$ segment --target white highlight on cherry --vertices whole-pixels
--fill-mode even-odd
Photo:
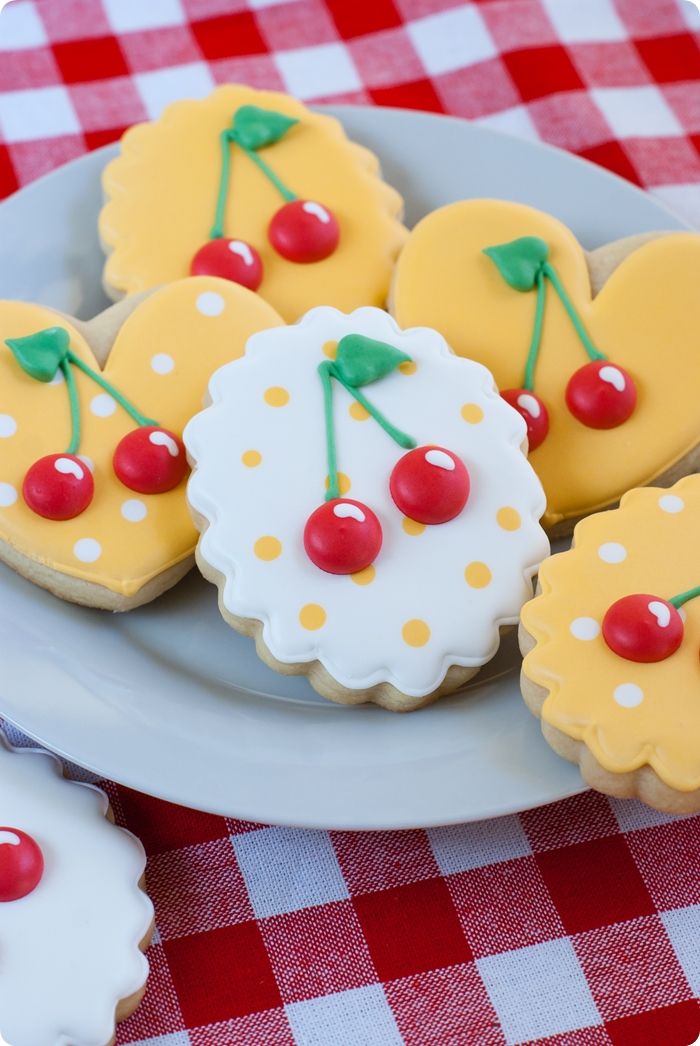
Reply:
[[[0,508],[4,508],[12,506],[17,500],[18,495],[15,487],[8,483],[4,482],[0,482]]]
[[[98,417],[109,417],[115,412],[117,404],[111,395],[104,393],[100,393],[91,399],[90,406],[91,412]]]
[[[660,628],[667,628],[671,620],[671,612],[669,607],[661,601],[654,600],[649,602],[648,607],[649,612],[654,616]]]
[[[334,506],[333,513],[337,518],[352,518],[361,523],[365,521],[365,515],[357,505],[350,504],[346,502],[342,502]]]
[[[599,376],[601,380],[612,385],[618,392],[624,391],[626,384],[625,377],[619,369],[610,365],[606,365],[601,368],[599,372]]]
[[[65,457],[60,457],[55,460],[54,465],[55,470],[60,473],[66,475],[72,475],[78,480],[84,479],[84,471],[76,461]]]
[[[594,639],[600,634],[600,625],[593,617],[580,617],[573,620],[569,626],[570,632],[574,638],[584,641],[589,641]]]
[[[147,508],[143,501],[139,499],[126,499],[121,506],[121,514],[124,519],[130,522],[140,522],[147,516]]]
[[[100,544],[97,540],[90,538],[83,538],[76,541],[73,547],[73,552],[75,556],[79,561],[87,563],[92,563],[99,559],[102,553],[102,548]]]
[[[644,698],[644,694],[641,688],[637,685],[633,683],[624,683],[617,686],[613,693],[614,699],[619,706],[626,708],[632,708],[638,706]]]
[[[225,305],[224,299],[219,293],[208,291],[200,294],[196,300],[196,309],[203,315],[209,317],[214,317],[218,316],[224,311]]]
[[[156,446],[162,446],[166,447],[170,456],[175,457],[179,456],[179,447],[173,438],[168,434],[160,430],[156,430],[149,434],[149,442]]]
[[[660,497],[658,504],[663,511],[673,514],[681,512],[685,506],[684,502],[679,496],[667,494]]]
[[[175,365],[175,361],[169,354],[163,353],[156,353],[151,360],[151,368],[156,374],[163,375],[171,373]]]
[[[425,459],[428,463],[448,471],[454,471],[456,467],[455,462],[446,452],[438,449],[431,449],[426,452]]]
[[[517,401],[518,405],[531,416],[535,418],[540,417],[541,409],[540,405],[535,397],[527,393],[524,393],[518,396]]]
[[[11,415],[5,414],[0,414],[0,438],[8,438],[13,436],[17,430],[17,424],[15,420]]]
[[[248,267],[254,265],[254,258],[250,247],[247,243],[237,240],[231,240],[228,245],[228,248],[230,252],[240,257]]]
[[[331,219],[329,214],[326,209],[322,207],[319,203],[312,201],[307,201],[302,204],[302,210],[307,213],[315,216],[318,220],[324,224],[330,223]]]
[[[0,831],[0,845],[5,845],[20,846],[21,841],[18,835],[10,831]]]
[[[601,545],[598,550],[599,558],[604,562],[611,564],[616,564],[622,562],[626,559],[627,552],[623,545],[615,542],[609,542]]]

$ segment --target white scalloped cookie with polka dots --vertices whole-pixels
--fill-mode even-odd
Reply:
[[[179,580],[192,566],[196,536],[184,495],[188,466],[180,435],[185,423],[201,406],[209,377],[217,367],[241,354],[250,333],[282,322],[273,309],[253,293],[233,283],[211,277],[183,280],[141,297],[128,299],[85,324],[39,305],[22,302],[0,302],[0,559],[30,580],[69,601],[112,610],[126,610],[151,600]]]
[[[44,751],[12,749],[0,730],[0,1025],[0,1042],[20,1046],[105,1046],[113,1041],[116,1024],[135,1010],[144,992],[149,969],[144,953],[152,935],[153,908],[142,888],[146,857],[136,837],[111,823],[107,796],[96,788],[64,779],[59,761]]]
[[[542,489],[522,450],[526,432],[522,418],[497,395],[491,374],[481,365],[455,356],[439,333],[422,327],[402,332],[384,311],[367,307],[348,314],[324,307],[312,310],[299,324],[253,335],[242,358],[218,370],[210,384],[211,405],[188,424],[184,437],[194,470],[187,492],[201,535],[196,558],[204,575],[218,585],[222,615],[232,627],[255,638],[260,657],[281,673],[306,674],[319,693],[344,704],[372,701],[394,710],[412,710],[461,685],[496,654],[501,628],[517,621],[521,604],[532,595],[532,577],[549,546],[539,523],[545,504]]]

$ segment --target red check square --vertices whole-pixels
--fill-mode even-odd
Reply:
[[[233,54],[239,55],[265,53],[267,49],[254,17],[251,12],[240,12],[192,23],[192,31],[204,58],[211,60],[224,58]]]
[[[386,980],[469,961],[472,954],[459,922],[456,910],[444,879],[437,878],[357,897],[352,899],[373,961],[381,980]]]
[[[128,69],[124,55],[117,40],[111,36],[106,37],[62,42],[53,45],[53,51],[64,82],[69,84],[107,79],[127,75]]]
[[[326,5],[333,17],[340,33],[345,40],[356,36],[370,34],[399,25],[402,20],[392,0],[372,0],[372,2],[349,3],[345,0],[326,0]]]
[[[502,59],[517,87],[523,101],[528,101],[558,92],[582,89],[584,85],[565,48],[558,45],[534,48],[505,53]]]
[[[692,1046],[700,1035],[700,1006],[696,1000],[689,1000],[667,1008],[636,1015],[610,1022],[606,1026],[612,1046],[671,1046]]]
[[[11,194],[18,188],[18,181],[11,158],[8,146],[0,144],[0,199]]]
[[[150,797],[123,787],[118,790],[121,808],[131,831],[144,840],[149,855],[226,837],[228,833],[225,818],[206,814]]]
[[[694,37],[689,33],[673,35],[636,41],[636,47],[657,84],[700,79],[700,47]]]
[[[627,843],[655,905],[661,911],[700,904],[700,835],[697,818],[678,821],[627,834]]]
[[[579,150],[579,155],[614,172],[624,178],[638,185],[642,184],[641,180],[625,149],[618,141],[610,141],[596,146]]]
[[[431,81],[426,79],[411,82],[385,88],[377,88],[369,91],[371,98],[377,105],[439,112],[443,112],[443,106],[435,90]]]

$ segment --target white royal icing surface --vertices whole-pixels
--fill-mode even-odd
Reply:
[[[387,681],[409,696],[419,697],[437,688],[450,665],[478,666],[488,662],[499,646],[499,625],[517,621],[522,603],[532,595],[531,577],[550,548],[538,521],[546,506],[542,488],[521,449],[527,431],[523,419],[496,393],[492,376],[483,366],[453,355],[441,335],[424,327],[401,332],[386,312],[366,307],[349,315],[324,307],[312,310],[299,324],[253,335],[244,357],[221,368],[210,381],[211,406],[188,423],[184,438],[195,469],[187,492],[193,508],[210,523],[199,545],[202,558],[225,577],[223,603],[230,614],[262,621],[264,642],[275,658],[287,664],[319,660],[343,687],[363,688]],[[322,346],[352,332],[390,343],[408,354],[418,364],[414,373],[394,372],[363,389],[371,403],[421,444],[436,444],[460,456],[469,470],[472,490],[465,510],[453,521],[409,534],[389,491],[389,476],[403,452],[371,419],[357,420],[349,413],[352,397],[334,382],[334,408],[339,470],[352,480],[346,496],[364,503],[378,515],[384,542],[369,583],[356,584],[351,577],[327,574],[312,564],[303,547],[303,531],[308,516],[323,503],[327,471],[322,389],[317,367],[327,359]],[[470,587],[464,569],[472,562],[484,562],[493,575],[486,587]],[[414,647],[404,640],[404,625],[417,620],[429,627],[429,641]],[[257,558],[253,546],[265,535],[281,542],[281,553],[267,559]],[[503,506],[515,509],[521,520],[518,530],[499,526],[496,515]],[[290,395],[284,406],[269,406],[263,395],[269,387],[281,387]],[[323,609],[311,619],[321,627],[303,628],[299,611],[310,604]],[[460,413],[466,403],[482,409],[483,419],[470,425]],[[257,450],[262,457],[256,468],[245,467],[240,457],[248,450]]]
[[[0,824],[28,833],[42,849],[45,865],[43,877],[35,890],[21,900],[0,903],[0,1038],[13,1046],[105,1046],[113,1037],[117,1002],[134,994],[145,983],[149,965],[138,947],[152,921],[152,904],[137,885],[146,864],[142,846],[133,835],[112,825],[105,817],[108,806],[106,795],[94,787],[63,779],[58,761],[44,752],[11,749],[0,731]]]

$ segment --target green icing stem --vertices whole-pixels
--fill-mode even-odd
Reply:
[[[139,426],[157,426],[158,422],[140,413],[129,400],[101,375],[88,366],[83,360],[69,349],[66,359],[62,362],[62,367],[70,361],[97,384],[110,394],[115,401],[120,405]]]
[[[689,601],[700,596],[700,586],[697,586],[671,598],[668,602],[677,609],[679,608]]]
[[[221,238],[224,234],[223,227],[228,190],[230,179],[230,130],[224,130],[219,137],[221,149],[221,171],[218,190],[214,223],[209,235],[211,239]]]
[[[543,271],[539,270],[536,277],[537,295],[532,337],[527,357],[523,387],[531,393],[534,389],[534,374],[541,343],[546,292],[546,286]]]
[[[59,365],[64,376],[69,396],[71,427],[71,440],[65,454],[73,455],[77,453],[80,445],[81,431],[80,411],[78,394],[74,377],[68,359],[64,358]]]
[[[325,497],[326,502],[340,497],[337,469],[337,462],[333,413],[332,396],[331,363],[321,363],[318,369],[322,381],[324,398],[324,413],[329,484]]]
[[[297,195],[287,188],[285,185],[255,150],[250,149],[240,143],[235,135],[235,132],[229,132],[229,136],[231,140],[236,142],[245,153],[258,167],[265,175],[278,191],[286,202],[291,202],[298,199]]]
[[[385,432],[400,446],[407,449],[413,449],[416,445],[415,439],[396,427],[367,400],[364,394],[344,381],[335,371],[331,363],[331,373],[357,402],[364,407]]]
[[[580,340],[591,361],[608,359],[605,355],[596,349],[589,336],[555,269],[546,261],[542,267],[541,272],[549,278],[565,309]]]

